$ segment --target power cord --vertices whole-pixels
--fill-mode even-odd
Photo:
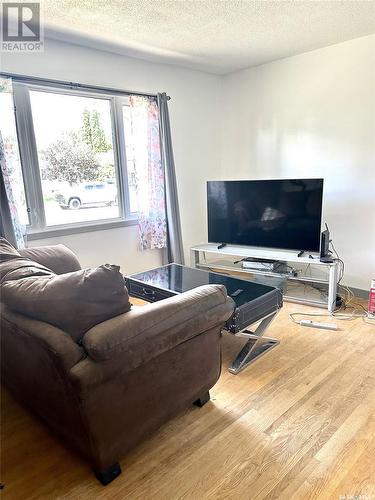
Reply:
[[[300,312],[290,313],[289,317],[295,324],[300,324],[300,320],[296,320],[294,316],[324,317],[330,317],[334,318],[338,320],[350,321],[358,318],[362,318],[365,322],[375,327],[375,317],[371,315],[366,311],[359,313],[357,308],[353,308],[353,312],[349,314],[343,314],[338,312],[328,313],[316,313]]]
[[[344,262],[340,257],[333,243],[332,238],[329,242],[330,247],[331,245],[332,250],[329,251],[334,254],[336,258],[335,259],[339,264],[340,268],[340,272],[338,282],[338,284],[340,284],[343,278],[345,271],[345,266]]]
[[[289,318],[296,324],[301,324],[301,320],[296,320],[294,316],[324,317],[332,317],[338,320],[343,320],[350,321],[361,317],[365,323],[375,326],[375,317],[368,312],[363,305],[353,302],[355,296],[352,290],[347,286],[342,285],[341,282],[344,276],[345,270],[345,266],[344,262],[340,257],[336,249],[332,240],[330,240],[329,245],[331,246],[330,253],[334,255],[336,260],[339,264],[339,277],[338,281],[339,289],[344,291],[345,295],[342,299],[342,304],[338,310],[331,313],[321,313],[297,312],[289,314]],[[340,313],[341,310],[344,310],[348,308],[352,308],[353,312],[346,314]]]

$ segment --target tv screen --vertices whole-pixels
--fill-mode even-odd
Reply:
[[[207,182],[208,216],[208,238],[210,242],[305,251],[318,252],[320,248],[323,179],[292,179],[288,180],[214,181]]]

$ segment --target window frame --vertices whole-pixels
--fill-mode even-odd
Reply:
[[[115,228],[134,225],[138,225],[138,214],[130,211],[130,204],[129,187],[126,156],[125,133],[122,111],[122,107],[126,104],[127,97],[105,91],[101,92],[97,90],[69,88],[51,84],[22,82],[15,80],[13,84],[13,92],[17,133],[22,171],[24,179],[25,193],[30,223],[27,227],[28,239],[32,240]],[[111,123],[112,141],[118,196],[119,217],[79,222],[47,226],[46,221],[38,154],[34,128],[30,95],[31,91],[102,99],[109,102]]]

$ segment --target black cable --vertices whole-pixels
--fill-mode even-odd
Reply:
[[[243,258],[239,260],[233,262],[234,265],[244,261],[248,258]]]
[[[334,245],[332,240],[330,240],[330,245],[332,246],[332,250],[335,256],[336,256],[336,260],[339,262],[340,268],[340,273],[339,277],[338,284],[340,284],[344,276],[345,270],[345,265],[343,261],[340,257]]]

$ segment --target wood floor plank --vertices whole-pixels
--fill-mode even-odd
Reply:
[[[363,443],[367,447],[358,458],[352,467],[344,476],[339,483],[337,487],[330,496],[339,498],[343,496],[350,496],[359,498],[370,499],[374,497],[375,485],[375,462],[374,458],[375,454],[375,437],[373,437],[370,442]]]
[[[1,441],[3,496],[5,500],[42,499],[99,499],[164,500],[187,499],[279,500],[338,499],[340,495],[366,495],[375,498],[375,436],[375,327],[360,320],[340,322],[337,332],[304,328],[294,324],[288,318],[289,311],[309,311],[307,306],[286,304],[266,334],[281,339],[281,344],[237,376],[230,374],[226,369],[246,340],[227,334],[223,335],[223,370],[220,380],[211,392],[211,402],[201,409],[193,406],[161,428],[157,433],[126,456],[121,462],[123,474],[105,489],[94,478],[88,465],[69,449],[40,422],[17,404],[8,391],[2,391],[2,436]]]
[[[306,478],[308,486],[308,496],[305,498],[312,499],[324,500],[327,498],[334,498],[334,493],[337,489],[343,477],[347,476],[356,464],[360,459],[367,445],[373,437],[375,430],[374,420],[370,417],[365,424],[360,426],[359,431],[352,433],[342,439],[341,445],[333,449],[332,455],[326,454],[310,476]],[[351,488],[355,488],[355,476],[351,475]],[[368,494],[360,492],[361,495]],[[348,490],[347,494],[352,494]],[[375,492],[371,491],[371,496]],[[363,407],[360,411],[363,412]],[[339,494],[345,494],[344,492]]]

